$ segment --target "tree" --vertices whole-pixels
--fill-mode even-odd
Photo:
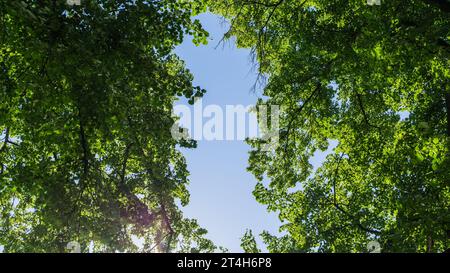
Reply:
[[[436,0],[382,1],[381,5],[368,5],[364,0],[261,0],[255,1],[228,0],[224,1],[210,1],[212,11],[224,16],[232,24],[226,37],[236,36],[237,46],[253,49],[262,79],[267,79],[263,94],[269,98],[258,103],[281,105],[283,111],[280,122],[280,141],[277,147],[268,152],[261,150],[263,140],[257,139],[248,140],[252,148],[249,160],[249,169],[260,181],[254,191],[256,199],[271,211],[277,211],[283,223],[281,229],[288,234],[280,238],[264,233],[263,237],[270,251],[335,252],[366,252],[369,241],[378,240],[384,252],[443,252],[449,247],[450,221],[450,75],[449,63],[450,41],[449,2]],[[319,168],[313,169],[310,160],[317,151],[328,151],[328,156]],[[332,149],[330,143],[337,144]]]
[[[207,34],[192,16],[204,10],[204,2],[168,0],[152,1],[118,0],[82,1],[81,5],[70,6],[64,0],[33,0],[13,1],[1,0],[0,5],[0,140],[0,243],[6,252],[64,252],[68,242],[77,241],[85,252],[90,245],[97,251],[137,251],[132,238],[142,238],[145,242],[143,251],[212,251],[216,249],[212,242],[204,238],[206,231],[198,226],[196,221],[183,218],[176,200],[185,206],[189,199],[186,163],[177,146],[192,148],[196,144],[191,141],[177,141],[171,137],[171,128],[175,121],[172,112],[172,104],[180,95],[191,99],[204,93],[203,89],[192,85],[193,78],[180,59],[171,52],[186,34],[192,35],[195,43],[205,42]]]

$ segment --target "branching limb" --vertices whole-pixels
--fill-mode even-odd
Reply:
[[[9,142],[9,135],[10,131],[9,127],[7,127],[5,133],[5,135],[2,147],[0,149],[0,153],[4,152],[6,150],[7,146],[7,145]]]
[[[339,170],[340,164],[344,154],[341,154],[338,160],[337,166],[334,174],[333,181],[333,205],[336,209],[342,213],[355,225],[360,229],[368,233],[379,235],[381,234],[381,231],[369,228],[363,225],[357,217],[351,214],[347,211],[338,203],[337,199],[336,184],[336,180]]]
[[[364,118],[365,123],[370,127],[376,128],[377,129],[381,129],[381,128],[375,125],[371,124],[369,120],[362,101],[361,95],[357,92],[356,96],[357,98],[358,104],[360,108]]]

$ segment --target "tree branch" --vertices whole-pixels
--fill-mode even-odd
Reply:
[[[260,5],[268,8],[271,7],[277,7],[282,4],[283,1],[284,3],[284,0],[279,0],[278,2],[274,3],[266,3],[258,1],[247,0],[244,4],[248,5],[253,4]]]
[[[370,127],[377,128],[377,129],[381,129],[381,128],[370,123],[361,98],[361,96],[357,91],[357,100],[362,113],[366,124]]]
[[[447,91],[447,93],[445,95],[446,108],[447,124],[447,136],[450,137],[450,91]]]
[[[333,179],[333,206],[339,211],[348,217],[354,225],[355,225],[360,229],[369,233],[371,233],[377,235],[381,234],[381,231],[369,228],[363,225],[358,218],[353,215],[352,215],[343,208],[341,207],[337,201],[336,184],[336,179],[343,154],[341,154],[338,161],[338,165],[337,165]]]
[[[86,178],[88,174],[89,168],[89,150],[85,133],[82,121],[80,115],[79,120],[79,127],[80,140],[83,152],[82,160],[83,164],[84,177]]]
[[[339,204],[335,203],[333,204],[335,208],[347,216],[352,222],[354,224],[359,228],[362,230],[372,234],[379,235],[382,233],[381,231],[368,228],[361,224],[360,220],[343,209]]]
[[[164,223],[170,234],[173,234],[174,232],[171,225],[170,220],[168,217],[166,209],[164,204],[161,204],[161,212],[164,222]]]
[[[124,153],[124,157],[122,165],[122,168],[120,176],[120,183],[123,185],[125,185],[125,180],[127,164],[129,156],[130,151],[133,145],[133,143],[129,143],[126,148]]]
[[[7,146],[7,145],[9,142],[9,134],[10,130],[8,126],[6,129],[4,141],[2,147],[0,149],[0,153],[4,152],[6,150]]]
[[[2,147],[0,149],[0,153],[2,153],[6,150],[8,142],[9,142],[9,127],[6,128],[6,129],[4,141]],[[3,174],[5,167],[3,163],[4,162],[0,162],[0,174]]]

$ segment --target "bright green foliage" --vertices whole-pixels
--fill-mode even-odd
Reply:
[[[184,67],[183,62],[170,52],[188,34],[193,36],[195,44],[205,42],[207,34],[192,16],[206,9],[201,1],[162,0],[158,1],[106,0],[83,0],[81,6],[68,6],[64,0],[27,0],[19,1],[1,0],[0,6],[0,243],[6,252],[63,252],[70,241],[80,242],[83,253],[92,242],[95,251],[137,251],[132,241],[133,236],[145,239],[144,251],[214,251],[216,246],[203,237],[206,232],[193,220],[184,219],[177,205],[179,199],[184,206],[188,202],[186,162],[175,146],[194,147],[196,143],[186,142],[179,143],[171,137],[170,130],[175,121],[171,111],[173,103],[179,95],[191,99],[204,93],[201,88],[192,86],[192,76]]]
[[[247,253],[258,253],[262,251],[258,249],[256,241],[253,235],[251,230],[247,230],[243,237],[241,239],[241,246],[243,250]]]
[[[281,229],[288,234],[279,239],[264,232],[263,237],[270,251],[279,252],[299,251],[306,252],[366,252],[368,242],[378,239],[384,252],[441,252],[449,248],[450,222],[450,123],[450,2],[443,0],[399,0],[381,1],[381,5],[367,5],[366,0],[226,0],[210,2],[213,12],[224,15],[232,23],[227,37],[237,36],[237,46],[253,48],[262,75],[267,77],[264,94],[269,100],[260,102],[282,106],[280,145],[267,153],[261,150],[261,140],[249,140],[253,149],[250,154],[249,169],[261,182],[255,188],[254,195],[259,202],[268,206],[269,211],[279,211],[279,217],[284,223]],[[310,164],[312,156],[318,151],[325,151],[330,148],[330,143],[337,143],[321,166],[315,171]],[[244,249],[254,249],[253,242],[246,236]]]

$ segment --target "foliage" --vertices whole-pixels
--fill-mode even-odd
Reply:
[[[366,0],[256,0],[210,1],[211,10],[226,17],[232,25],[225,37],[235,36],[239,47],[252,48],[262,77],[268,78],[263,93],[269,99],[260,102],[282,106],[280,144],[268,153],[262,150],[262,140],[255,139],[249,140],[252,149],[249,160],[249,170],[260,180],[254,192],[256,199],[271,211],[277,211],[283,223],[281,230],[289,234],[279,239],[264,232],[263,237],[271,251],[338,252],[365,252],[368,242],[378,239],[384,252],[441,252],[448,249],[450,229],[450,65],[449,61],[450,41],[449,2],[436,0],[402,0],[382,1],[381,5],[367,5]],[[318,151],[328,151],[327,159],[315,170],[310,162]],[[254,249],[253,240],[244,240],[244,249]]]
[[[241,246],[245,253],[260,253],[261,251],[262,250],[258,249],[256,241],[251,230],[247,230],[243,237],[241,239]]]
[[[170,129],[175,121],[171,111],[173,103],[180,95],[192,100],[196,96],[201,96],[205,90],[192,85],[192,76],[181,61],[171,52],[183,39],[184,35],[191,35],[197,44],[206,42],[207,35],[198,21],[190,18],[206,9],[202,1],[176,0],[143,1],[121,0],[83,0],[80,6],[70,6],[61,0],[29,0],[17,1],[1,0],[0,5],[0,140],[0,211],[0,243],[6,252],[63,252],[70,241],[80,242],[83,253],[91,245],[95,251],[122,252],[138,251],[132,239],[141,238],[145,241],[143,251],[213,251],[217,248],[203,236],[207,233],[195,221],[183,218],[177,200],[186,205],[189,199],[186,161],[175,146],[195,147],[195,143],[187,141],[179,143],[171,137]]]

